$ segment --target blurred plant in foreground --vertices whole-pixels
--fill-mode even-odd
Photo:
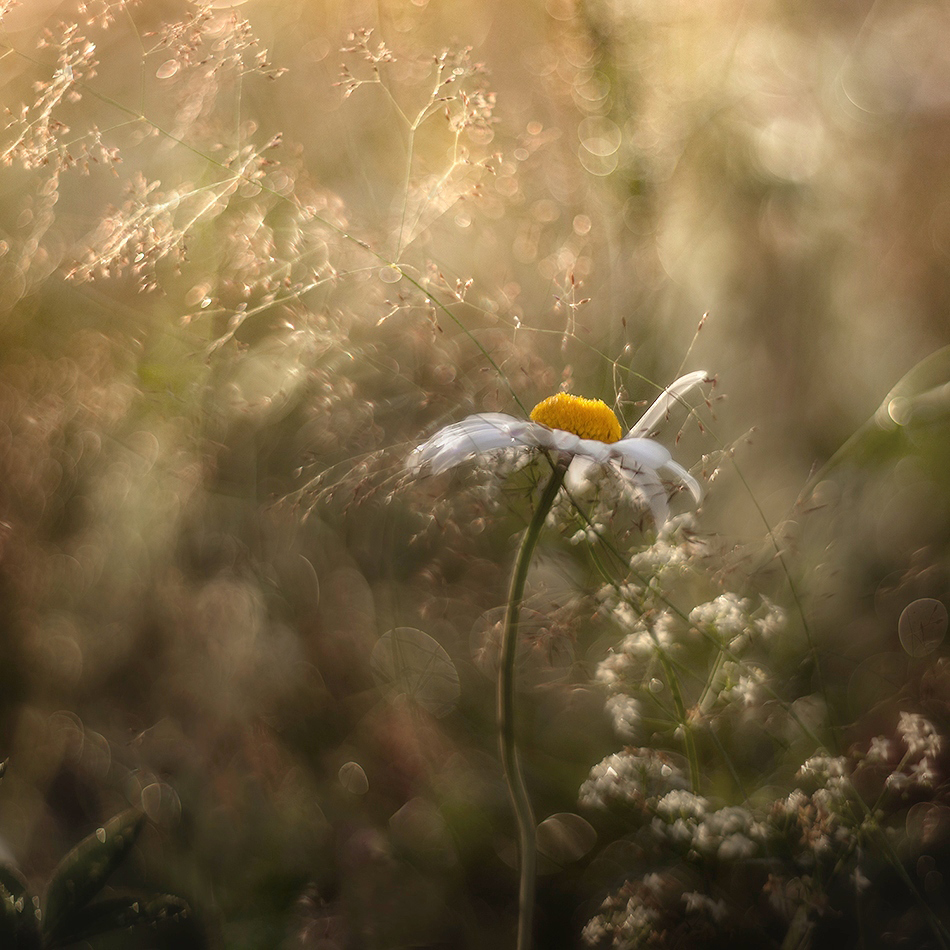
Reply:
[[[0,938],[4,947],[10,950],[53,950],[74,945],[116,932],[131,936],[137,928],[170,934],[179,946],[198,947],[207,945],[191,927],[191,912],[186,902],[175,896],[140,893],[121,894],[94,901],[112,874],[133,848],[146,822],[145,813],[133,809],[114,817],[82,841],[62,859],[50,878],[43,902],[29,893],[27,883],[14,867],[0,863]]]

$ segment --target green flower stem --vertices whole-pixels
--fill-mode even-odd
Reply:
[[[503,635],[497,692],[497,716],[504,773],[518,828],[520,857],[519,918],[516,950],[530,950],[532,939],[537,857],[535,820],[518,755],[515,722],[515,666],[519,636],[520,613],[529,567],[546,518],[562,485],[567,465],[559,462],[554,464],[553,471],[525,533],[518,552],[511,581]]]
[[[663,649],[655,632],[651,626],[650,633],[654,641],[657,655],[667,677],[674,703],[675,710],[683,731],[683,739],[689,766],[691,790],[696,795],[701,794],[701,776],[696,748],[691,724],[675,670],[669,657]]]

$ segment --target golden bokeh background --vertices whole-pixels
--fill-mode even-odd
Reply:
[[[613,404],[627,424],[677,373],[702,368],[713,378],[698,417],[676,417],[660,437],[708,488],[697,529],[715,541],[709,576],[777,598],[807,619],[827,676],[832,721],[864,740],[910,702],[946,710],[942,638],[923,659],[900,638],[899,617],[918,598],[947,602],[950,243],[950,9],[936,1],[835,3],[621,0],[184,3],[179,0],[28,2],[1,5],[0,352],[0,758],[10,758],[0,790],[0,844],[37,889],[72,843],[131,802],[152,820],[127,876],[183,896],[196,907],[195,947],[480,946],[510,938],[513,835],[495,758],[491,656],[516,536],[527,518],[523,484],[508,482],[500,500],[486,472],[411,484],[402,468],[409,449],[438,426],[483,409],[518,414],[560,387]],[[590,671],[610,646],[585,599],[593,584],[581,550],[553,541],[536,574],[526,736],[540,816],[572,812],[588,770],[617,746]],[[603,827],[596,858],[543,885],[545,946],[573,946],[622,857]],[[384,637],[404,628],[419,654],[451,671],[449,694],[407,690]],[[803,697],[816,689],[810,660],[791,648],[775,657],[776,673]],[[775,762],[756,777],[763,787],[781,783]]]

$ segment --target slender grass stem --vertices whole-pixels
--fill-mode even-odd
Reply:
[[[690,719],[688,713],[674,668],[666,652],[661,645],[652,625],[649,630],[655,645],[655,651],[665,672],[672,695],[677,716],[683,732],[683,740],[689,767],[691,790],[696,795],[701,794],[701,776],[697,752]]]
[[[529,567],[546,518],[562,485],[566,470],[566,464],[557,461],[521,542],[513,571],[504,626],[497,692],[497,715],[504,774],[518,829],[520,861],[519,896],[519,917],[516,950],[530,950],[532,939],[536,873],[536,835],[535,820],[518,754],[515,721],[515,668],[519,635],[520,613]]]

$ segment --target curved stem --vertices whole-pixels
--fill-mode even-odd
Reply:
[[[532,940],[536,869],[536,837],[535,820],[518,755],[514,715],[515,699],[515,671],[521,606],[530,563],[546,518],[561,487],[567,466],[559,462],[555,466],[521,542],[512,575],[504,627],[497,690],[497,712],[502,761],[506,783],[518,827],[520,859],[519,916],[516,950],[529,950]]]

